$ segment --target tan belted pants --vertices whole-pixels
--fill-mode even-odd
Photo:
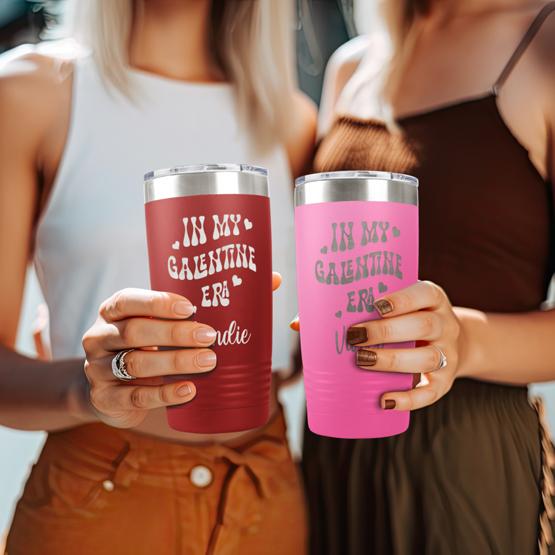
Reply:
[[[98,424],[92,424],[49,435],[41,455],[33,469],[17,507],[7,542],[7,555],[227,555],[231,554],[292,555],[305,553],[305,505],[297,467],[292,460],[287,446],[283,416],[280,410],[265,427],[245,444],[233,447],[222,445],[193,446],[159,440],[151,437]]]

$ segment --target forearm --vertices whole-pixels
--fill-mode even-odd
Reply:
[[[50,431],[71,427],[95,420],[94,413],[88,401],[86,380],[83,370],[83,360],[75,359],[51,362],[41,361],[23,356],[0,344],[0,425],[23,430],[43,430]]]
[[[493,381],[512,384],[523,384],[555,380],[555,310],[543,311],[520,314],[491,314],[469,309],[454,308],[461,325],[461,353],[458,377],[470,377],[488,381]]]

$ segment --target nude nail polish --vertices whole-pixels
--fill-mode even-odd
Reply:
[[[214,329],[206,327],[200,327],[195,329],[193,333],[194,339],[202,343],[213,343],[216,338],[216,332]]]

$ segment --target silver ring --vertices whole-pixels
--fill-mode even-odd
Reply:
[[[132,380],[136,378],[127,372],[125,361],[125,356],[135,349],[130,349],[128,350],[124,350],[119,352],[113,357],[111,365],[113,375],[120,380]]]
[[[437,349],[440,355],[440,361],[438,367],[433,370],[435,371],[440,370],[446,367],[448,363],[448,362],[447,358],[445,354],[437,345],[433,345],[434,348]]]

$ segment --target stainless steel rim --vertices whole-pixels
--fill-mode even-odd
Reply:
[[[235,164],[208,164],[206,165],[180,166],[173,168],[149,172],[145,175],[144,194],[145,203],[157,200],[179,197],[213,194],[243,194],[269,197],[267,170],[259,167]]]
[[[359,201],[399,202],[405,204],[418,205],[418,181],[415,177],[402,174],[396,174],[384,172],[329,172],[322,174],[314,174],[297,179],[295,190],[295,206],[332,202]]]

